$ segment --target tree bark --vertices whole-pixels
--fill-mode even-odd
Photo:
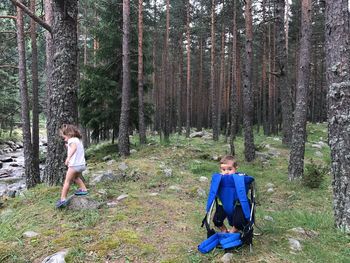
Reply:
[[[281,105],[282,113],[282,129],[283,133],[282,138],[282,143],[288,145],[289,145],[292,137],[292,125],[293,121],[292,108],[292,101],[291,94],[287,79],[288,70],[287,53],[286,44],[285,25],[284,21],[285,11],[285,0],[277,0],[276,3],[276,50],[276,67],[277,85],[280,92]]]
[[[122,102],[120,120],[119,131],[119,135],[118,142],[119,152],[122,156],[126,156],[130,155],[129,129],[130,107],[130,98],[131,94],[130,85],[130,54],[129,45],[130,23],[130,0],[123,0],[123,41],[122,47],[123,57],[122,61],[123,67],[123,72],[122,95]]]
[[[255,159],[255,153],[254,138],[252,126],[253,103],[252,100],[252,62],[253,56],[252,43],[253,39],[252,22],[252,0],[246,0],[245,13],[246,35],[246,42],[245,47],[246,55],[245,68],[243,96],[243,117],[244,139],[244,152],[246,161],[250,162]]]
[[[210,77],[210,81],[211,103],[211,110],[213,135],[213,139],[214,141],[218,141],[219,137],[219,133],[217,125],[217,112],[218,94],[214,91],[216,91],[215,86],[215,40],[215,13],[216,1],[212,0],[211,15],[211,58]]]
[[[33,174],[32,150],[31,135],[30,125],[29,108],[29,103],[27,83],[26,70],[25,40],[24,37],[24,25],[23,12],[21,8],[17,7],[17,35],[18,57],[19,81],[19,85],[21,101],[21,110],[22,128],[23,138],[24,160],[26,184],[28,188],[36,186],[35,185],[40,182],[35,180],[38,178]]]
[[[31,40],[32,56],[31,68],[32,70],[32,98],[33,96],[32,103],[32,156],[33,174],[30,176],[34,178],[32,180],[35,184],[40,182],[39,157],[39,89],[38,66],[38,52],[37,47],[36,26],[36,22],[31,18],[30,27]],[[30,2],[30,8],[33,13],[35,13],[35,7],[36,1],[32,0]]]
[[[296,90],[296,106],[294,114],[294,119],[293,132],[289,164],[289,181],[303,176],[304,168],[304,155],[305,151],[306,129],[307,113],[308,91],[309,81],[310,77],[311,45],[311,0],[302,0],[302,8],[301,23],[302,33],[300,43],[300,52],[299,54],[300,58],[299,71]]]
[[[333,176],[333,188],[335,225],[349,233],[350,231],[350,189],[349,185],[350,175],[350,160],[349,156],[350,148],[350,85],[350,76],[349,72],[350,64],[350,51],[349,49],[350,37],[348,1],[340,0],[326,0],[326,20],[325,24],[326,52],[326,65],[328,92],[328,120],[329,142],[331,153],[331,169]]]
[[[190,40],[191,42],[190,35],[190,2],[191,1],[187,0],[186,13],[186,30],[187,44],[186,48],[187,54],[187,63],[186,84],[186,137],[188,138],[190,134],[190,103],[191,95],[190,97],[191,85],[191,45]]]
[[[236,73],[237,69],[237,58],[236,54],[237,48],[237,12],[237,0],[233,0],[233,19],[232,36],[233,34],[232,43],[232,71],[231,81],[230,104],[230,113],[231,117],[230,122],[230,151],[231,155],[235,156],[235,150],[234,141],[236,136],[237,126],[237,114],[238,110],[237,89]]]
[[[144,112],[144,98],[143,75],[143,0],[139,0],[138,11],[138,66],[138,106],[139,128],[139,134],[140,144],[145,144],[146,142],[146,130]]]
[[[48,143],[46,164],[44,177],[44,181],[50,185],[55,185],[60,183],[64,177],[66,168],[64,162],[66,151],[62,139],[58,135],[59,128],[65,123],[77,124],[77,60],[78,56],[77,39],[77,15],[78,11],[77,0],[67,0],[63,2],[59,0],[52,0],[52,7],[53,14],[52,27],[52,40],[53,46],[52,68],[50,81],[51,87],[50,93],[48,99],[48,110],[47,129]]]

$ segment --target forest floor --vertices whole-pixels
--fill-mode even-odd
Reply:
[[[218,161],[213,161],[211,157],[224,155],[229,152],[228,144],[221,137],[219,142],[201,138],[186,139],[185,137],[174,135],[169,144],[161,144],[158,137],[149,137],[147,147],[133,144],[132,148],[138,150],[125,160],[116,155],[116,146],[109,143],[105,143],[93,146],[87,150],[88,160],[88,172],[85,177],[90,178],[99,173],[108,171],[115,172],[122,161],[128,166],[126,179],[111,183],[100,183],[96,185],[89,185],[90,197],[100,201],[113,202],[122,194],[129,195],[124,199],[116,202],[116,207],[106,207],[96,210],[73,211],[55,209],[55,203],[60,193],[60,187],[50,187],[40,185],[13,199],[3,200],[4,205],[0,210],[0,262],[40,262],[47,256],[64,249],[69,249],[65,262],[219,262],[224,254],[223,250],[215,249],[210,253],[204,255],[197,251],[198,244],[206,238],[206,230],[200,226],[205,213],[206,197],[199,194],[202,188],[208,193],[211,174],[218,171]],[[350,254],[350,238],[334,227],[333,222],[331,176],[327,175],[319,188],[313,189],[307,187],[299,180],[291,182],[288,179],[288,149],[282,145],[279,137],[269,137],[255,133],[255,142],[260,152],[273,152],[270,159],[263,161],[259,158],[250,163],[244,161],[242,136],[238,137],[235,142],[240,171],[255,177],[257,187],[256,234],[252,253],[247,246],[234,250],[232,262],[349,262]],[[330,165],[329,146],[315,146],[319,141],[327,142],[326,124],[308,125],[308,138],[306,148],[305,162],[310,163],[311,159],[318,164]],[[291,250],[289,242],[290,237],[300,241],[301,251]],[[40,234],[33,238],[23,238],[23,233],[30,230]],[[301,227],[305,232],[301,234],[290,229]],[[114,161],[102,161],[106,155],[110,155]],[[166,177],[164,169],[171,169],[172,175]],[[209,181],[199,181],[200,176],[208,177]]]

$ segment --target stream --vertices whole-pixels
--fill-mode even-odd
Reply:
[[[4,147],[5,145],[1,145],[2,149],[0,153],[0,197],[6,196],[10,197],[14,197],[19,194],[26,189],[26,186],[24,172],[24,154],[23,147],[17,145],[17,147],[12,144],[11,147],[6,145],[6,149]],[[44,144],[40,143],[40,150],[46,150]],[[40,165],[40,173],[44,172],[43,171],[43,165]]]

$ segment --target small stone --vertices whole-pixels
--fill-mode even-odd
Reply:
[[[137,153],[137,150],[135,149],[131,149],[130,152],[132,154]]]
[[[225,253],[224,256],[222,256],[220,260],[222,261],[220,262],[226,263],[230,263],[233,258],[233,254],[231,253]]]
[[[206,191],[204,189],[200,188],[198,188],[197,191],[198,196],[201,197],[206,197]]]
[[[32,231],[27,231],[23,233],[23,237],[28,238],[32,238],[40,235],[39,234],[39,233]]]
[[[128,194],[123,194],[117,197],[117,201],[120,201],[128,197]]]
[[[267,183],[266,186],[268,188],[273,188],[274,186],[274,184],[272,183]]]
[[[107,161],[106,163],[109,167],[110,166],[116,163],[116,161],[112,159],[112,160]]]
[[[107,202],[106,204],[108,208],[113,208],[117,206],[118,204],[118,202]]]
[[[106,155],[108,156],[104,156],[102,159],[103,161],[107,161],[112,159],[111,155]]]
[[[159,194],[160,193],[152,192],[154,193],[150,193],[149,196],[158,196]]]
[[[298,240],[291,238],[288,239],[289,241],[290,248],[294,251],[301,251],[302,249],[300,242]]]
[[[45,258],[42,262],[43,263],[65,263],[65,256],[67,255],[68,251],[68,249],[66,249],[52,255]]]
[[[166,177],[170,177],[174,174],[173,173],[172,169],[168,168],[166,169],[164,169],[164,173]]]
[[[274,191],[274,189],[272,188],[268,188],[267,191],[269,193],[273,193]]]
[[[323,157],[323,153],[319,151],[316,151],[315,154],[315,156],[319,157]]]
[[[322,149],[322,146],[318,144],[313,144],[311,145],[313,148]]]
[[[124,162],[123,162],[119,164],[118,167],[121,171],[124,171],[128,169],[129,168],[127,164]]]
[[[168,188],[171,190],[180,191],[181,189],[179,186],[173,185]]]
[[[208,178],[203,176],[202,175],[199,179],[200,182],[207,182],[208,180]]]
[[[264,220],[273,222],[275,220],[270,216],[264,216]]]

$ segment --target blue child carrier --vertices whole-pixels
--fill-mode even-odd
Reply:
[[[206,254],[216,247],[220,247],[226,250],[246,244],[252,249],[253,229],[254,223],[255,199],[254,178],[245,174],[239,173],[229,175],[213,174],[210,187],[206,208],[206,214],[202,222],[202,228],[205,224],[207,231],[207,239],[202,242],[198,247],[199,251]],[[237,233],[226,233],[216,232],[210,225],[214,212],[214,205],[217,212],[219,208],[223,209],[225,215],[230,226],[234,225],[240,231]],[[219,207],[218,202],[218,197],[222,203],[222,207]]]

